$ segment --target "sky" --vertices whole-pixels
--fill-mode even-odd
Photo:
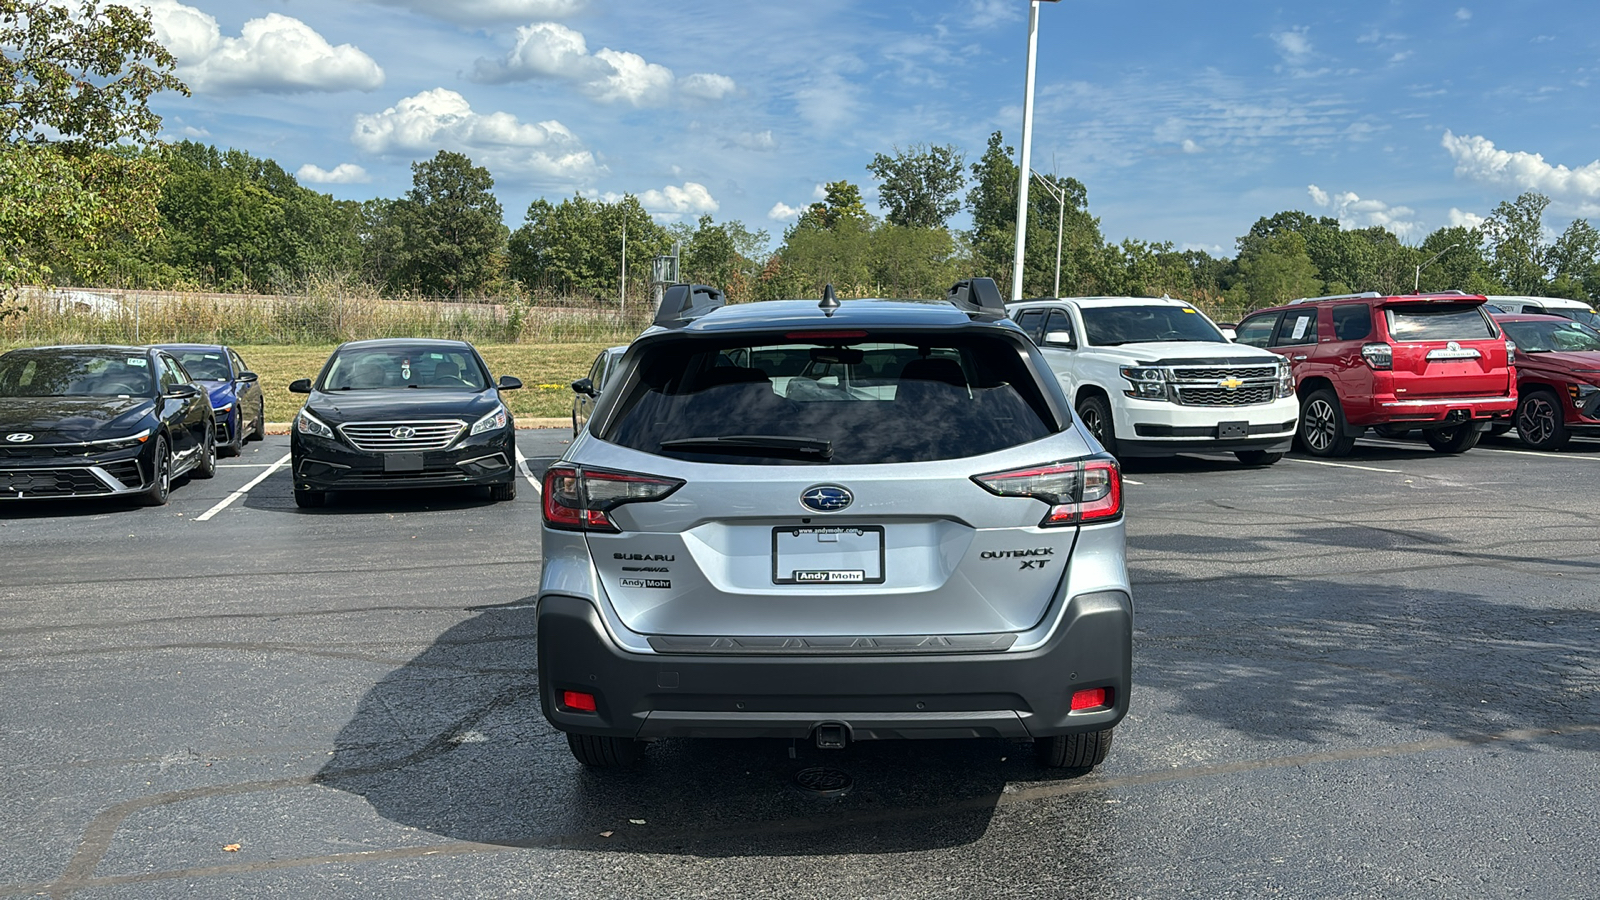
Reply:
[[[533,199],[637,197],[658,221],[735,220],[776,240],[829,181],[851,180],[874,208],[878,189],[866,167],[876,155],[931,144],[953,144],[975,163],[996,129],[1013,148],[1020,144],[1027,42],[1028,0],[807,0],[801,3],[691,0],[127,0],[147,7],[193,96],[163,95],[154,100],[166,140],[196,140],[273,159],[307,186],[349,200],[402,196],[411,186],[411,165],[447,148],[490,170],[508,227],[518,227]],[[1230,256],[1255,219],[1293,208],[1338,219],[1347,227],[1385,226],[1412,245],[1439,227],[1480,222],[1500,202],[1532,190],[1552,198],[1545,226],[1559,232],[1573,217],[1600,218],[1600,2],[1450,3],[1354,0],[1333,4],[1064,1],[1040,3],[1032,168],[1080,179],[1108,240],[1134,238]]]

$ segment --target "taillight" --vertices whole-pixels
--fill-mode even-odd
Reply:
[[[1052,527],[1115,519],[1121,514],[1121,478],[1117,462],[1106,459],[1092,459],[1087,461],[1059,463],[972,477],[977,484],[994,494],[1001,496],[1030,497],[1049,504],[1049,510],[1039,527]]]
[[[569,466],[551,466],[544,475],[543,506],[544,523],[550,527],[565,530],[619,532],[607,513],[625,503],[658,501],[668,496],[684,484],[682,480]]]
[[[1364,359],[1372,370],[1393,370],[1393,351],[1391,346],[1385,343],[1368,343],[1363,345],[1361,351]]]

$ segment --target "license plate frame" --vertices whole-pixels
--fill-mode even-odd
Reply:
[[[797,525],[774,527],[772,531],[772,582],[781,585],[856,585],[885,583],[886,571],[885,527],[878,525]]]
[[[383,459],[385,473],[397,473],[420,472],[424,470],[424,459],[422,453],[385,453]]]

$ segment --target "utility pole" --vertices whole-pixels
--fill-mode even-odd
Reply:
[[[1022,284],[1024,264],[1026,222],[1030,173],[1033,103],[1037,48],[1038,19],[1041,2],[1059,2],[1059,0],[1030,0],[1030,7],[1026,63],[1025,91],[1017,208],[1015,249],[1012,290],[1012,300],[1022,300]]]

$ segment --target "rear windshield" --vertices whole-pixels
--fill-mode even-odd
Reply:
[[[1053,431],[1052,416],[1023,348],[1000,337],[981,335],[901,336],[885,334],[825,342],[782,341],[735,345],[683,339],[646,348],[600,438],[644,452],[692,461],[767,464],[871,464],[940,460],[992,452],[1045,437]]]
[[[1185,341],[1226,343],[1227,338],[1203,316],[1191,308],[1160,305],[1118,307],[1086,307],[1081,310],[1084,321],[1087,342],[1092,345],[1107,346],[1136,342]]]
[[[1482,310],[1482,304],[1417,304],[1386,307],[1390,337],[1393,341],[1478,340],[1496,337],[1495,327]]]

